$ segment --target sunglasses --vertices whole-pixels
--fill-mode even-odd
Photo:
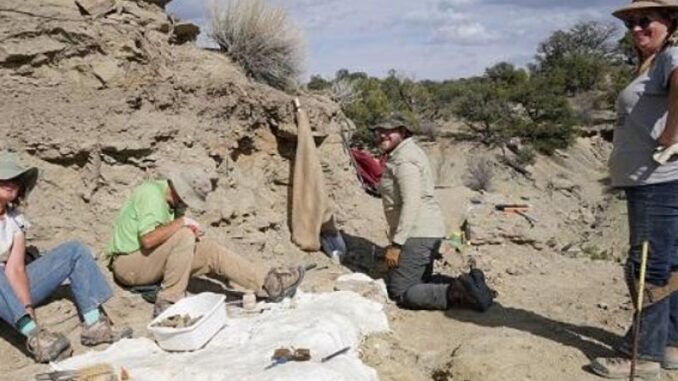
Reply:
[[[632,30],[637,26],[638,26],[642,29],[646,29],[653,21],[656,21],[656,18],[649,16],[646,16],[648,15],[637,18],[629,18],[624,20],[624,23],[627,29]]]

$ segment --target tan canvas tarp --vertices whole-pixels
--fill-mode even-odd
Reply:
[[[328,199],[324,183],[321,165],[306,112],[301,107],[297,107],[297,116],[298,137],[294,167],[291,228],[292,232],[292,241],[304,251],[316,251],[320,249],[320,233],[322,224],[329,220],[331,216]],[[298,106],[298,100],[295,100],[294,104]]]

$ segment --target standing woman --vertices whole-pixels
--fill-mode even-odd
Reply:
[[[614,131],[613,148],[609,162],[612,185],[625,191],[627,201],[630,236],[630,247],[625,269],[627,284],[635,304],[641,261],[641,253],[644,240],[649,242],[649,253],[647,265],[645,300],[640,321],[638,356],[636,371],[638,377],[651,378],[659,376],[660,369],[678,369],[678,293],[674,292],[678,283],[678,160],[661,165],[653,161],[653,154],[657,149],[678,143],[678,54],[676,26],[678,3],[674,0],[636,0],[612,14],[623,21],[631,34],[638,61],[634,79],[619,95],[617,102],[618,121]],[[634,330],[631,326],[618,349],[623,357],[596,359],[590,366],[594,372],[606,378],[629,378]]]
[[[114,342],[123,337],[131,337],[132,332],[130,328],[114,329],[99,306],[112,297],[112,290],[106,282],[89,249],[79,241],[69,241],[58,246],[48,253],[25,266],[26,244],[25,232],[28,225],[21,211],[20,206],[35,185],[38,177],[38,168],[23,168],[12,153],[0,152],[0,318],[16,329],[27,338],[26,343],[27,349],[38,362],[47,362],[70,355],[72,351],[68,339],[62,335],[49,332],[38,325],[34,308],[56,291],[63,282],[68,278],[75,302],[83,319],[81,342],[85,345],[94,345]]]

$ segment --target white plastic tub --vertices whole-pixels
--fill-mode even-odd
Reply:
[[[192,351],[202,348],[226,323],[227,319],[224,301],[226,296],[218,294],[206,292],[184,298],[170,307],[150,322],[147,327],[160,347],[168,351]],[[189,314],[191,318],[203,315],[193,326],[182,328],[160,327],[154,325],[173,315],[184,315]]]

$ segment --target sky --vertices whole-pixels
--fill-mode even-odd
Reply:
[[[628,2],[615,0],[342,0],[269,0],[273,4],[285,7],[292,22],[303,32],[305,47],[304,80],[311,75],[321,75],[327,79],[333,78],[336,71],[343,68],[367,73],[373,76],[384,77],[391,68],[410,78],[418,80],[429,79],[433,80],[454,79],[482,74],[488,66],[504,61],[523,66],[532,61],[540,42],[546,40],[555,30],[565,30],[581,21],[597,21],[615,24],[621,32],[623,24],[611,16],[611,12]],[[167,7],[168,12],[199,25],[203,32],[199,38],[199,44],[207,44],[208,16],[209,0],[173,0]]]

